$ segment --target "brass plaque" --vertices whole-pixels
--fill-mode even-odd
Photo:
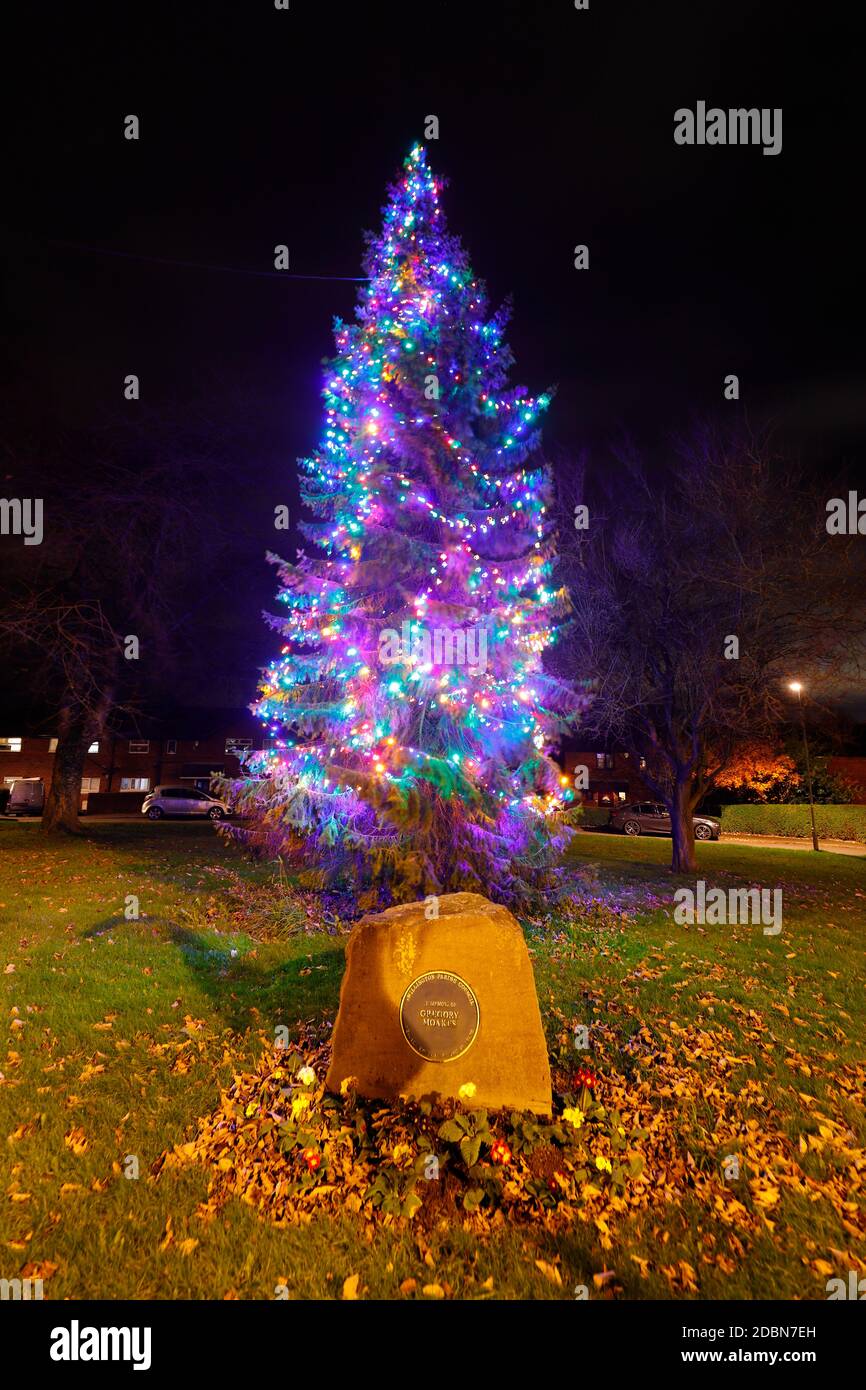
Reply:
[[[471,988],[461,977],[446,971],[431,971],[417,978],[406,989],[400,1004],[400,1023],[406,1041],[413,1050],[424,1059],[437,1062],[454,1060],[465,1054],[475,1041],[479,1026],[479,1009],[477,1000]]]

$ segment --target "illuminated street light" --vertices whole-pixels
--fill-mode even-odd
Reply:
[[[802,683],[798,681],[791,681],[788,688],[795,693],[796,692],[800,714],[805,756],[810,813],[813,850],[817,851],[820,849],[816,829],[810,759],[803,703],[801,695],[803,688]]]

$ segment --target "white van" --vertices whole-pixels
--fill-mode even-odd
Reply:
[[[12,784],[7,809],[7,815],[41,815],[44,807],[44,784],[42,778],[18,778]]]

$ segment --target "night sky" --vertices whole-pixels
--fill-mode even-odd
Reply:
[[[222,705],[247,703],[275,640],[258,618],[275,590],[263,551],[295,546],[272,530],[273,507],[286,501],[296,515],[295,459],[313,450],[319,432],[321,359],[332,351],[331,318],[352,313],[365,228],[376,228],[386,189],[430,113],[440,118],[440,138],[428,148],[433,168],[449,179],[444,208],[495,302],[513,294],[516,379],[534,391],[558,385],[545,430],[546,447],[561,469],[582,449],[601,467],[609,441],[627,429],[652,452],[694,415],[721,409],[723,376],[738,373],[743,403],[755,424],[771,419],[808,465],[829,477],[858,463],[866,430],[862,228],[862,81],[854,9],[747,3],[619,4],[593,0],[587,13],[571,2],[330,5],[294,0],[286,14],[265,0],[184,6],[180,17],[156,6],[39,8],[35,27],[6,58],[12,101],[7,118],[4,365],[13,380],[6,432],[14,437],[16,399],[37,392],[48,416],[77,428],[137,407],[121,399],[124,374],[139,373],[148,411],[205,414],[231,454],[224,510],[235,540],[214,559],[213,599],[202,606],[200,634],[213,651],[213,681],[179,696]],[[673,143],[674,110],[701,101],[720,106],[783,107],[783,149],[775,158],[754,147],[682,148]],[[272,274],[274,244],[289,244],[292,275]],[[133,112],[142,120],[138,143],[123,139],[123,118]],[[576,243],[590,245],[590,271],[572,268]]]

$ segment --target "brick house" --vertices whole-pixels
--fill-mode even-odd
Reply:
[[[656,796],[645,785],[640,775],[645,760],[635,758],[627,752],[584,751],[568,749],[561,760],[564,771],[573,778],[576,766],[585,766],[588,770],[589,788],[581,794],[584,804],[604,807],[622,803],[658,800]],[[866,803],[866,756],[830,756],[827,761],[828,772],[851,785],[857,804]]]
[[[261,724],[246,710],[199,709],[179,711],[157,720],[142,721],[141,729],[107,736],[94,743],[87,754],[82,779],[82,810],[120,812],[138,810],[146,792],[161,784],[186,785],[207,789],[213,774],[238,775],[241,769],[240,753],[262,745]],[[57,739],[49,734],[26,733],[0,736],[0,785],[8,786],[17,778],[42,778],[47,793],[51,782]]]
[[[207,790],[213,774],[236,776],[241,772],[239,753],[263,745],[261,725],[249,711],[233,709],[184,709],[142,723],[138,729],[105,737],[91,747],[86,759],[82,781],[82,809],[114,813],[138,810],[146,792],[161,784],[188,785]],[[565,747],[560,760],[564,772],[573,777],[578,767],[587,767],[588,788],[581,793],[584,804],[603,808],[652,797],[640,776],[642,760],[622,751]],[[18,778],[41,777],[47,792],[52,776],[56,739],[47,734],[26,731],[19,736],[0,737],[0,787]]]
[[[561,758],[564,772],[573,778],[578,767],[587,768],[588,788],[581,793],[583,804],[604,807],[611,807],[618,804],[655,798],[645,785],[640,774],[645,762],[642,758],[638,759],[627,752],[591,749],[585,750],[566,748]]]

